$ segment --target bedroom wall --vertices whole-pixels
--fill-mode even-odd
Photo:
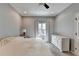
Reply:
[[[8,3],[0,3],[0,38],[8,36],[18,36],[20,33],[21,20],[21,16],[17,13],[16,12]]]
[[[48,20],[48,23],[51,23],[49,24],[50,28],[50,33],[51,35],[54,31],[54,26],[53,28],[54,24],[54,18],[52,17],[44,17],[38,16],[32,17],[28,16],[30,17],[23,17],[22,20],[22,24],[23,22],[22,28],[24,28],[24,27],[28,30],[26,34],[30,36],[31,37],[35,37],[36,31],[35,33],[36,29],[35,27],[37,26],[35,24],[38,19],[41,20]]]
[[[35,17],[22,17],[22,29],[25,28],[26,28],[27,32],[26,30],[26,35],[31,37],[35,37],[34,34],[35,36],[34,29],[34,23]]]
[[[75,4],[73,4],[61,13],[56,17],[55,23],[55,27],[54,32],[61,35],[67,36],[72,38],[72,42],[71,40],[72,44],[72,48],[71,46],[73,52],[74,50],[74,21],[75,19],[74,18],[77,12],[78,14],[79,12],[79,4],[77,3]]]
[[[55,33],[66,36],[71,37],[73,38],[74,28],[74,21],[73,16],[74,18],[73,14],[74,16],[73,11],[74,8],[71,8],[74,6],[70,7],[69,7],[61,13],[60,14],[56,16],[55,25]]]

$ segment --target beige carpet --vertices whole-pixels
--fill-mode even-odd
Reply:
[[[49,44],[46,43],[35,39],[33,38],[29,38],[15,37],[11,37],[4,39],[0,41],[0,56],[49,56],[53,55],[50,50],[50,48]]]

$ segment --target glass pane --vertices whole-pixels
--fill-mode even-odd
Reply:
[[[45,39],[46,37],[46,23],[38,23],[38,37],[42,39]]]
[[[46,23],[42,23],[42,29],[46,29]]]
[[[40,22],[38,25],[38,29],[41,29],[42,24]]]

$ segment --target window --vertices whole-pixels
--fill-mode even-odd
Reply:
[[[43,39],[43,40],[46,39],[46,23],[38,23],[38,38]]]

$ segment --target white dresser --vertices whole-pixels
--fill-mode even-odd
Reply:
[[[52,38],[51,43],[55,45],[60,51],[69,51],[70,45],[70,41],[68,37],[61,36],[57,35],[52,35]]]

